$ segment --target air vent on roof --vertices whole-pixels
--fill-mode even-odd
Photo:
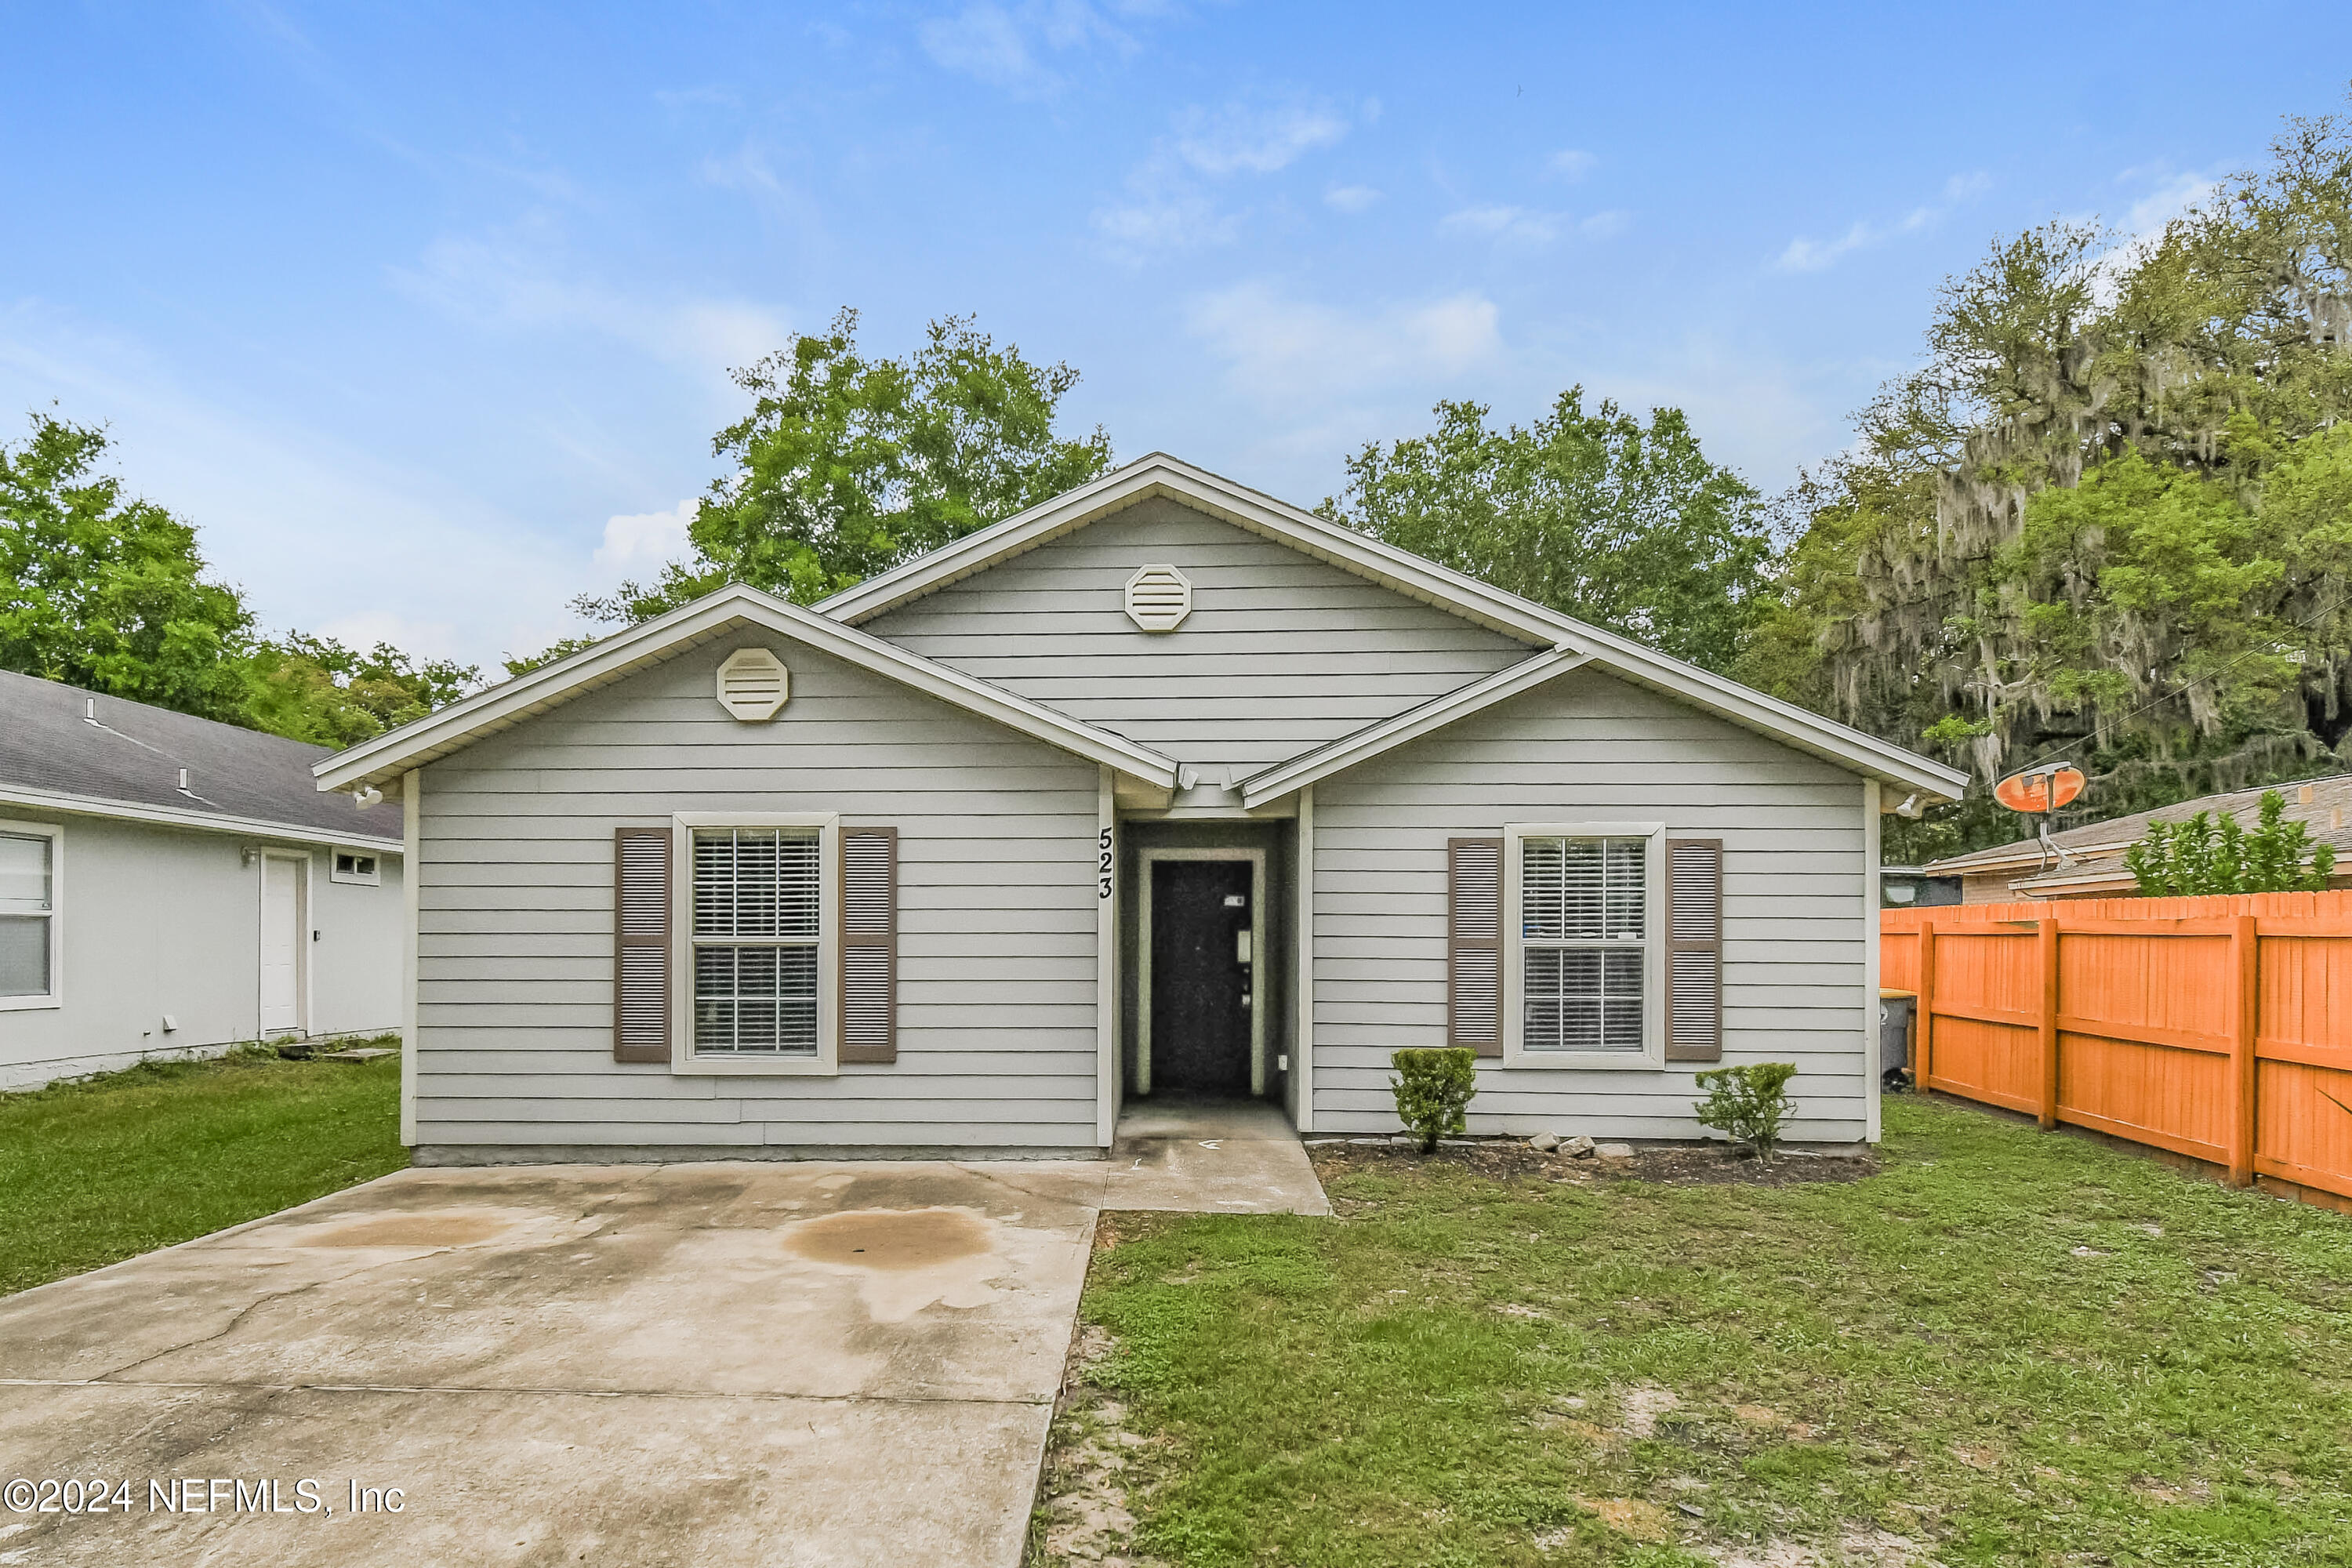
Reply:
[[[754,722],[771,720],[785,704],[789,695],[789,673],[776,655],[767,648],[749,647],[734,651],[719,667],[717,677],[717,698],[720,705],[737,721]]]
[[[1191,586],[1188,580],[1171,563],[1143,565],[1128,582],[1125,591],[1125,612],[1139,627],[1150,634],[1173,632],[1190,614]]]

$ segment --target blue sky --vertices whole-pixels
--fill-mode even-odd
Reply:
[[[1123,458],[1162,448],[1307,505],[1336,489],[1349,450],[1423,429],[1434,399],[1469,396],[1525,420],[1571,383],[1629,405],[1685,407],[1708,450],[1769,490],[1847,440],[1847,414],[1914,358],[1937,286],[2001,235],[2061,214],[2147,228],[2210,179],[2257,162],[2283,116],[2341,110],[2352,49],[2327,45],[2329,6],[2134,8],[1805,6],[1275,6],[1108,0],[939,0],[845,6],[65,5],[12,7],[10,89],[0,102],[0,407],[109,424],[132,486],[202,526],[207,552],[268,621],[486,663],[575,628],[565,600],[658,565],[715,467],[709,437],[743,405],[725,372],[855,304],[870,350],[902,353],[929,317],[953,311],[1085,376],[1066,405],[1075,424],[1106,426]]]

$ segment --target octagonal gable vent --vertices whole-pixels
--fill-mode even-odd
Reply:
[[[773,652],[764,647],[738,648],[719,665],[717,675],[717,700],[734,719],[750,723],[773,719],[789,697],[789,672]]]
[[[1149,633],[1172,633],[1189,616],[1191,605],[1191,584],[1172,564],[1158,563],[1142,566],[1127,583],[1125,590],[1125,613],[1141,629]]]

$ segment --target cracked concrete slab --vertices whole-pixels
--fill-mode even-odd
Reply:
[[[471,1167],[414,1169],[236,1228],[0,1301],[0,1476],[130,1482],[128,1510],[47,1514],[0,1510],[0,1563],[342,1564],[737,1563],[835,1568],[922,1562],[1013,1568],[1018,1562],[1099,1207],[1328,1213],[1297,1137],[1268,1105],[1134,1106],[1112,1162],[913,1162]],[[399,1509],[352,1510],[352,1487],[400,1490]]]
[[[415,1169],[223,1234],[0,1300],[0,1449],[9,1476],[107,1477],[133,1482],[130,1513],[0,1516],[0,1561],[79,1563],[751,1563],[824,1568],[908,1561],[1015,1564],[1084,1272],[1105,1166],[1083,1163],[1000,1165],[912,1163]],[[153,1510],[150,1481],[276,1479],[278,1509]],[[350,1515],[345,1489],[352,1483],[403,1490],[401,1511]],[[300,1479],[318,1481],[320,1511],[299,1511]]]

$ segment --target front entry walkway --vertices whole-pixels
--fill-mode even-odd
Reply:
[[[1153,1100],[1129,1102],[1118,1123],[1110,1174],[1105,1184],[1102,1208],[1245,1214],[1274,1213],[1328,1215],[1331,1210],[1298,1136],[1276,1107],[1263,1100]]]

